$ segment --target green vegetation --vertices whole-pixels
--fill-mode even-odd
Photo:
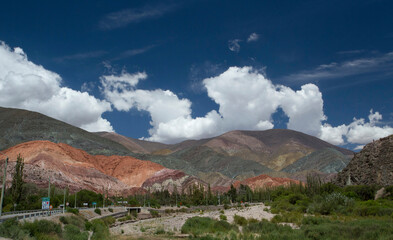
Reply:
[[[101,209],[97,208],[93,210],[95,211],[94,212],[97,214],[101,215]]]
[[[232,225],[225,221],[219,221],[206,217],[193,217],[188,219],[182,227],[181,230],[182,233],[186,233],[191,234],[195,236],[198,236],[203,235],[207,233],[216,233],[218,232],[223,233],[231,231],[238,231],[238,227]]]
[[[213,230],[212,226],[219,221],[208,218],[191,218],[183,225],[182,232],[191,234],[197,239],[285,239],[391,239],[393,235],[393,204],[392,198],[393,186],[387,187],[385,197],[374,201],[375,192],[381,187],[375,186],[348,186],[342,188],[330,183],[324,183],[318,178],[314,176],[308,176],[308,183],[304,185],[294,185],[249,191],[246,187],[242,191],[231,188],[227,194],[232,199],[238,201],[251,195],[253,200],[259,199],[270,206],[270,211],[276,214],[271,221],[250,219],[235,215],[234,222],[237,226],[242,226],[242,232],[236,231],[237,227],[232,228],[224,233]],[[287,224],[292,224],[297,227],[293,228]]]
[[[11,197],[14,204],[19,204],[21,200],[22,196],[23,186],[24,183],[23,178],[24,160],[21,156],[20,153],[17,157],[16,165],[15,166],[15,170],[12,179],[12,185],[10,190],[11,194]]]

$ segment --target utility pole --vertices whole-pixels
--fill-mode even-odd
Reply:
[[[2,209],[4,197],[4,193],[6,180],[7,167],[8,159],[9,161],[8,156],[5,161],[4,174],[2,186],[1,196],[0,205],[0,217],[2,214]]]

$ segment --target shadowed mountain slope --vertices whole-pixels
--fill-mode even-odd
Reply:
[[[372,142],[368,144],[358,153],[354,157],[349,163],[337,176],[334,182],[337,184],[342,186],[347,185],[380,185],[384,186],[393,185],[393,135],[388,136]]]
[[[129,150],[119,143],[86,131],[63,122],[49,117],[39,113],[25,110],[0,107],[0,151],[21,143],[36,140],[46,140],[57,143],[65,143],[73,147],[82,149],[91,154],[116,155],[126,155],[131,154]]]
[[[307,170],[317,170],[324,173],[336,173],[342,170],[350,161],[350,157],[343,154],[335,149],[331,148],[324,148],[324,149],[316,151],[298,160],[292,164],[281,170],[284,172],[293,173],[302,171]]]

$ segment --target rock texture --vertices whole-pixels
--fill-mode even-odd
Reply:
[[[127,138],[133,145],[137,143],[139,147],[143,147],[144,151],[149,151],[150,154],[144,153],[138,157],[158,163],[168,168],[175,169],[179,169],[189,174],[198,175],[202,172],[207,174],[217,172],[231,179],[235,179],[239,180],[271,172],[284,171],[294,172],[308,170],[316,170],[328,173],[334,173],[340,171],[349,161],[353,155],[352,151],[335,146],[314,137],[295,131],[283,129],[273,129],[265,131],[232,131],[216,137],[198,140],[189,140],[176,144],[168,145],[153,145],[149,142],[144,143],[140,140]],[[126,146],[128,143],[110,133],[106,134],[100,132],[100,136],[107,137]],[[147,150],[147,146],[150,146],[151,151]]]
[[[280,171],[291,173],[295,173],[307,170],[315,170],[319,171],[323,173],[336,173],[340,171],[345,167],[346,167],[350,160],[350,157],[344,155],[335,149],[331,148],[323,148],[312,153],[296,161],[290,165],[289,165]]]
[[[115,194],[126,191],[131,192],[138,188],[142,187],[147,180],[146,189],[154,185],[154,189],[169,189],[171,183],[168,179],[174,179],[177,183],[180,189],[188,186],[190,181],[202,181],[194,177],[187,175],[180,171],[171,170],[153,162],[140,160],[129,156],[117,156],[91,155],[82,150],[74,148],[66,144],[58,144],[47,141],[33,141],[17,145],[2,152],[10,157],[10,163],[7,171],[9,172],[7,180],[11,182],[11,173],[18,154],[24,158],[25,164],[24,172],[26,181],[35,183],[40,186],[47,186],[49,177],[52,183],[62,187],[69,186],[71,190],[89,189],[94,191],[101,192],[104,188],[109,190],[111,194]]]
[[[154,174],[154,175],[145,181],[142,186],[144,189],[148,189],[152,191],[162,191],[167,190],[170,192],[176,192],[180,193],[183,192],[191,186],[193,185],[197,186],[202,185],[207,188],[208,184],[201,180],[193,176],[185,174],[184,172],[178,170],[166,169],[162,169]]]
[[[342,186],[351,184],[356,185],[380,185],[384,186],[393,185],[393,135],[389,136],[368,144],[363,148],[361,152],[357,153],[347,166],[339,173],[334,181],[337,184]]]
[[[287,178],[281,178],[271,177],[267,175],[260,175],[258,176],[246,179],[242,181],[236,181],[233,186],[237,188],[241,185],[240,184],[249,186],[252,190],[256,190],[257,189],[273,187],[278,186],[287,186],[291,184],[300,184],[301,182],[299,181]]]

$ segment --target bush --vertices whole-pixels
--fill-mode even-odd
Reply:
[[[344,212],[350,209],[354,206],[354,201],[346,196],[338,192],[333,192],[333,193],[326,196],[324,198],[320,196],[315,197],[313,203],[308,206],[310,207],[306,210],[311,213],[319,213],[324,215],[328,215],[334,211],[340,212]]]
[[[113,213],[113,209],[112,208],[108,208],[108,211],[112,213]]]
[[[22,229],[21,228],[19,222],[15,219],[17,218],[12,218],[5,221],[1,224],[0,225],[0,236],[7,238],[15,239],[19,240],[20,239],[29,239],[29,234],[28,230]]]
[[[101,215],[101,209],[97,208],[94,210],[95,213]]]
[[[39,220],[41,221],[36,220],[33,222],[26,222],[22,225],[22,229],[24,229],[31,233],[29,234],[32,236],[36,236],[48,234],[60,234],[61,232],[61,228],[60,224],[57,224],[53,222],[46,220]]]
[[[106,226],[109,226],[115,223],[116,221],[116,219],[111,216],[106,217],[102,218],[102,220]]]
[[[165,234],[166,233],[164,229],[161,227],[157,229],[156,228],[155,234],[159,235],[160,234]]]
[[[343,190],[345,195],[351,197],[355,197],[363,201],[372,200],[374,199],[375,194],[376,190],[375,186],[359,185],[354,185],[352,186],[346,186]]]
[[[151,214],[153,218],[160,217],[159,213],[157,212],[159,211],[151,210],[150,209],[150,214]]]
[[[105,240],[110,239],[110,235],[108,226],[105,224],[103,220],[99,219],[96,219],[91,222],[92,223],[91,230],[93,231],[92,240]]]
[[[83,234],[78,227],[74,225],[66,225],[64,228],[63,238],[66,240],[87,240],[88,238],[88,234],[87,232],[83,232]]]
[[[234,222],[239,225],[242,226],[243,226],[247,225],[248,221],[247,223],[247,219],[244,218],[244,217],[236,215],[234,215]]]
[[[277,235],[282,235],[289,234],[292,236],[297,237],[295,230],[293,230],[290,226],[284,225],[280,225],[273,223],[267,221],[267,220],[263,219],[262,221],[258,222],[253,222],[243,227],[243,232],[248,233],[257,233],[262,235],[261,239],[280,239],[289,238],[287,237],[277,237]],[[272,236],[276,235],[276,238],[272,237]],[[297,239],[298,238],[291,238],[288,239]]]
[[[79,210],[75,208],[71,208],[67,207],[66,210],[67,212],[72,213],[76,215],[80,214],[79,213]]]
[[[181,230],[182,233],[186,233],[191,234],[195,236],[202,235],[208,233],[213,233],[222,232],[226,233],[231,230],[236,231],[238,231],[238,228],[236,226],[232,225],[225,221],[217,221],[213,219],[206,217],[193,217],[188,219],[182,227]]]
[[[61,216],[59,220],[64,224],[66,225],[69,224],[76,226],[80,229],[83,230],[85,229],[85,221],[80,217],[74,216],[70,216],[64,217],[66,216]]]
[[[221,214],[220,216],[220,220],[226,221],[227,219],[227,217],[225,215]]]

